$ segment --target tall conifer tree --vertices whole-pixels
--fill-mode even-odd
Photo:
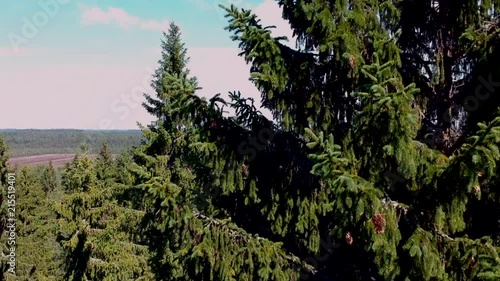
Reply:
[[[54,207],[59,222],[58,241],[65,251],[65,280],[154,280],[148,265],[149,253],[147,246],[141,244],[141,239],[137,237],[137,229],[145,212],[131,206],[130,201],[138,201],[138,198],[131,198],[127,196],[132,187],[115,179],[114,175],[119,173],[113,167],[115,162],[107,156],[100,156],[109,159],[92,160],[85,151],[81,151],[65,168],[63,174],[63,186],[66,191],[59,202],[55,202]],[[107,178],[98,178],[95,174],[102,174],[103,170],[97,166],[101,161],[107,161],[111,168],[105,174]],[[104,149],[102,155],[106,154]]]
[[[168,201],[160,209],[176,219],[167,225],[177,248],[165,264],[177,264],[177,271],[190,265],[199,270],[184,275],[212,280],[297,280],[307,268],[284,262],[273,254],[310,262],[307,258],[318,254],[330,257],[322,263],[315,259],[307,275],[311,278],[338,278],[346,280],[494,280],[500,277],[499,243],[492,236],[498,230],[479,226],[486,220],[479,216],[479,201],[497,205],[496,193],[500,135],[499,103],[495,97],[480,102],[480,106],[491,110],[470,111],[463,102],[486,76],[491,82],[482,91],[493,90],[499,73],[493,62],[498,56],[499,1],[460,1],[452,5],[447,1],[297,1],[279,0],[284,16],[298,37],[296,49],[281,44],[282,38],[274,38],[251,11],[241,10],[233,6],[226,8],[232,39],[239,42],[242,55],[251,66],[251,78],[262,93],[262,105],[270,110],[279,124],[275,127],[235,92],[229,104],[218,97],[205,101],[194,94],[180,91],[176,96],[175,117],[188,119],[200,129],[196,141],[189,146],[199,160],[193,168],[197,183],[219,191],[201,214],[195,205],[190,212],[174,185],[165,190]],[[239,144],[248,144],[248,137],[257,137],[264,128],[273,128],[273,141],[253,145],[259,152],[249,157]],[[239,259],[233,250],[234,233],[239,233],[257,252],[249,254],[244,244],[236,248],[243,254]],[[244,233],[257,235],[275,247],[272,254]],[[320,245],[332,237],[342,245],[330,253]],[[209,220],[201,233],[191,224],[192,218]],[[223,117],[221,109],[227,105],[234,106],[237,117]],[[230,225],[223,220],[230,220],[242,229],[236,232],[213,226]],[[182,238],[191,233],[197,245],[193,248]],[[270,260],[268,267],[258,264],[259,259]],[[500,219],[500,212],[494,211],[492,221]],[[185,260],[186,251],[194,253]]]

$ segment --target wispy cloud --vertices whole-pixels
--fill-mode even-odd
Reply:
[[[148,30],[155,30],[166,31],[168,28],[169,23],[166,21],[159,22],[154,20],[149,20],[140,23],[140,28]]]
[[[90,7],[83,4],[78,4],[82,11],[81,20],[82,24],[86,25],[103,24],[114,24],[124,29],[135,27],[147,30],[155,30],[164,31],[168,29],[169,22],[166,20],[161,21],[148,19],[143,19],[139,17],[131,15],[124,10],[119,8],[113,7],[108,7],[106,11],[98,7]]]

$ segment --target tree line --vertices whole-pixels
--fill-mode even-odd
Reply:
[[[41,130],[31,129],[7,130],[3,129],[0,133],[9,147],[10,157],[29,156],[47,154],[68,154],[77,153],[79,148],[82,144],[86,145],[91,153],[97,154],[100,148],[103,143],[107,143],[109,148],[114,154],[118,154],[123,150],[125,150],[135,145],[139,145],[141,140],[141,134],[140,130],[117,130],[109,131],[87,130],[59,129],[53,129]]]

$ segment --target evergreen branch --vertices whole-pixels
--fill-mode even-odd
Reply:
[[[195,217],[202,220],[207,221],[211,224],[216,226],[221,227],[227,226],[227,224],[211,218],[204,215],[198,212],[195,212],[194,214],[194,218]],[[247,238],[243,234],[234,229],[228,227],[228,230],[231,235],[235,237],[242,238]],[[263,240],[266,238],[260,237],[254,237],[258,240]]]
[[[101,259],[96,258],[92,258],[92,256],[89,260],[90,263],[94,264],[101,263],[99,264],[107,263]]]
[[[247,234],[230,227],[225,223],[219,221],[215,219],[209,217],[198,212],[194,212],[193,215],[197,218],[204,221],[208,221],[209,224],[217,226],[222,228],[223,227],[228,231],[230,235],[236,238],[241,238],[247,241],[247,239],[254,238],[261,241],[266,241],[274,244],[275,242],[265,238],[257,236],[253,237]],[[300,258],[284,250],[286,254],[284,255],[285,259],[289,260],[293,264],[307,270],[308,273],[315,274],[318,272],[314,267],[303,262],[302,263]]]
[[[399,209],[403,210],[405,214],[407,213],[410,208],[410,207],[406,205],[390,199],[389,198],[385,198],[381,200],[381,203],[386,206],[391,206],[395,208],[395,209]]]
[[[117,241],[117,243],[128,246],[135,247],[140,249],[147,250],[148,248],[148,246],[146,245],[139,244],[131,242],[119,241]]]
[[[437,234],[442,237],[446,239],[451,241],[455,241],[455,239],[444,233],[440,231],[438,231]]]

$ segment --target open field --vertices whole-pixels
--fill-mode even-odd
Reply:
[[[20,168],[25,166],[48,165],[51,160],[54,167],[60,167],[64,166],[68,162],[74,159],[75,154],[46,154],[44,155],[28,156],[16,157],[9,159],[8,163],[13,167],[17,166]],[[90,154],[89,157],[94,158],[98,155],[94,154]]]

